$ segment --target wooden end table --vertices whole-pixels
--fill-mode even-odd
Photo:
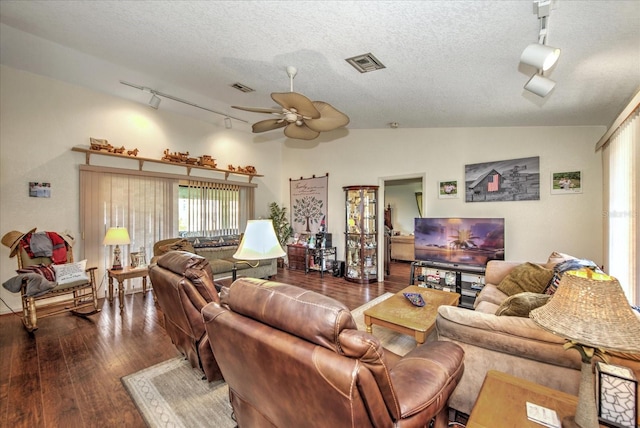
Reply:
[[[388,328],[395,331],[413,336],[418,344],[423,344],[435,326],[435,322],[437,315],[438,307],[443,305],[458,306],[460,295],[456,293],[415,286],[409,286],[386,300],[364,311],[364,320],[367,332],[372,333],[372,325],[374,324]],[[426,305],[422,307],[414,306],[402,293],[419,293],[425,301]]]
[[[118,294],[120,311],[122,311],[124,306],[124,281],[128,279],[137,278],[142,278],[143,293],[146,296],[148,270],[147,266],[134,268],[128,266],[118,270],[108,269],[108,282],[109,286],[108,297],[109,302],[112,303],[113,299],[113,280],[118,281]]]
[[[578,397],[534,383],[530,381],[513,376],[509,374],[491,370],[487,374],[466,425],[467,428],[508,428],[512,427],[525,428],[539,428],[543,426],[527,419],[526,401],[540,406],[555,410],[560,420],[567,416],[574,415],[577,407]]]

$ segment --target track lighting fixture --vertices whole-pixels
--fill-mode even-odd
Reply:
[[[546,71],[556,63],[560,54],[560,49],[541,44],[535,43],[526,47],[521,56],[520,62],[530,65],[541,70]]]
[[[161,101],[161,97],[165,98],[184,104],[220,115],[225,116],[225,127],[230,128],[232,127],[227,125],[227,119],[231,125],[231,119],[246,123],[248,123],[248,121],[223,113],[199,105],[183,99],[142,86],[120,80],[120,83],[127,86],[152,94],[152,96],[148,103],[153,109],[158,109]]]
[[[228,116],[224,118],[224,122],[225,126],[226,129],[230,129],[232,128],[232,124],[231,120]]]
[[[541,97],[547,96],[555,86],[555,82],[543,76],[544,72],[549,70],[558,60],[560,53],[560,49],[546,45],[549,19],[552,6],[557,0],[534,0],[533,5],[534,11],[538,16],[540,25],[538,43],[534,43],[527,46],[521,55],[520,62],[530,66],[535,67],[538,71],[524,86],[525,89]]]
[[[155,93],[153,93],[151,98],[149,101],[149,106],[155,109],[158,109],[160,104],[161,100]]]
[[[531,78],[525,85],[524,88],[529,91],[541,97],[546,97],[551,91],[555,86],[555,81],[538,74],[534,74]]]

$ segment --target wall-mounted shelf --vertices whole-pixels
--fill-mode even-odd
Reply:
[[[249,178],[250,183],[254,177],[263,177],[263,175],[240,172],[189,164],[185,163],[180,163],[148,158],[144,158],[140,157],[102,151],[98,151],[76,146],[71,149],[73,151],[85,153],[86,157],[86,164],[90,166],[90,159],[91,155],[96,155],[123,158],[138,161],[140,171],[141,171],[145,162],[155,163],[183,167],[187,169],[187,175],[190,175],[192,169],[196,169],[224,173],[225,177],[224,179],[227,180],[230,174],[245,176]]]

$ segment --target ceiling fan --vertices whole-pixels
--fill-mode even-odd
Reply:
[[[310,140],[317,138],[321,132],[330,131],[345,126],[349,123],[350,118],[326,102],[318,101],[312,101],[303,95],[293,91],[293,80],[297,73],[297,69],[289,65],[286,70],[290,80],[290,92],[280,93],[272,93],[271,98],[282,107],[281,109],[271,108],[256,108],[232,106],[232,108],[253,112],[273,114],[280,118],[259,121],[252,125],[253,133],[259,133],[284,127],[284,135],[292,139]]]

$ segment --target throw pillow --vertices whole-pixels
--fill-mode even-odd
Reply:
[[[186,239],[181,239],[169,244],[164,245],[159,248],[162,253],[166,253],[170,251],[186,251],[191,253],[195,253],[195,250],[191,242]]]
[[[572,260],[577,258],[575,257],[567,254],[554,251],[555,252],[552,252],[548,258],[546,265],[547,268],[551,269],[556,265],[567,260]]]
[[[53,265],[56,275],[56,282],[60,285],[82,280],[89,281],[89,278],[85,270],[87,259],[79,262],[59,265]]]
[[[542,266],[533,263],[527,262],[516,267],[503,279],[497,287],[498,289],[509,296],[524,292],[542,293],[553,276],[553,271]]]
[[[49,265],[40,264],[38,265],[26,266],[15,271],[19,274],[34,273],[41,275],[49,281],[55,281],[55,272],[53,268]]]
[[[530,311],[546,304],[552,296],[543,294],[527,292],[523,292],[509,297],[500,305],[495,314],[498,316],[505,316],[528,317]]]
[[[595,272],[604,273],[595,262],[584,259],[570,259],[557,264],[553,268],[553,275],[547,286],[545,288],[543,292],[549,295],[553,295],[557,289],[564,272],[571,270],[580,270],[586,268],[591,269]]]

